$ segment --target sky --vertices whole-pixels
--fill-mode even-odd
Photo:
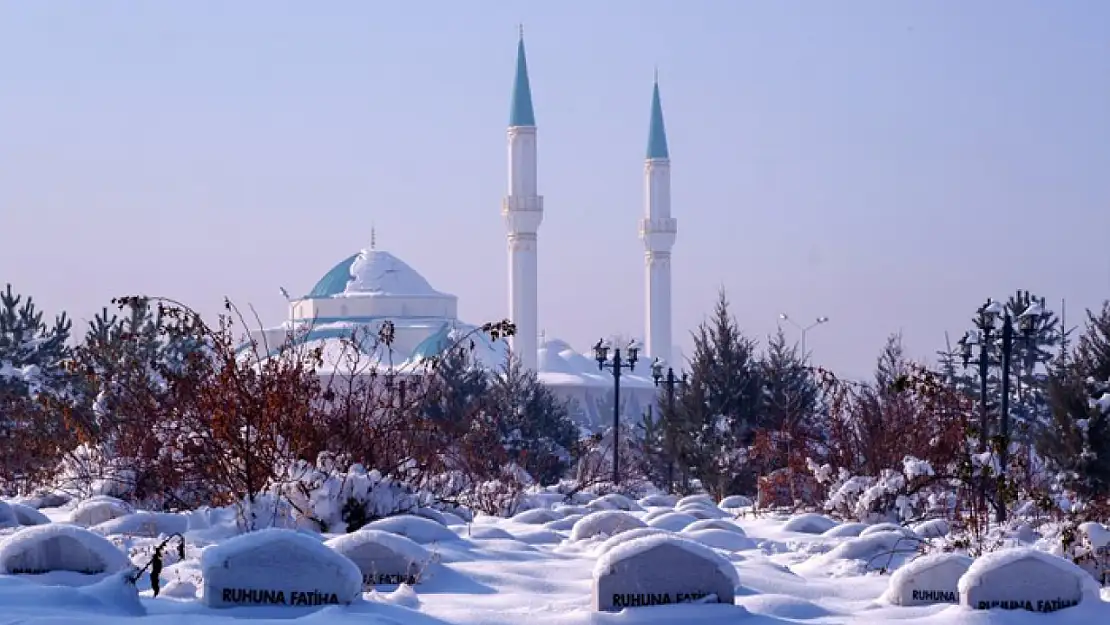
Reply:
[[[281,287],[302,295],[336,262],[368,245],[373,225],[379,246],[411,264],[437,288],[458,295],[460,316],[474,324],[507,316],[507,245],[499,205],[506,191],[506,134],[518,25],[523,23],[539,137],[539,182],[546,215],[539,234],[540,326],[584,351],[600,336],[644,333],[644,257],[636,226],[643,213],[643,170],[653,72],[657,68],[672,160],[672,211],[679,224],[673,261],[674,335],[685,346],[724,288],[741,329],[763,344],[783,311],[795,319],[831,318],[806,336],[814,361],[851,377],[867,377],[887,335],[901,331],[909,355],[925,360],[963,332],[980,303],[1026,288],[1067,309],[1069,327],[1110,295],[1110,7],[1104,0],[712,1],[708,0],[424,1],[397,3],[191,0],[170,2],[56,0],[0,3],[0,284],[33,296],[48,316],[66,310],[79,330],[116,295],[170,295],[211,316],[220,313],[223,296],[255,308],[267,326],[285,319]]]

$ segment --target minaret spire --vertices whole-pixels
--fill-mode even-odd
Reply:
[[[646,319],[647,355],[666,361],[671,361],[672,333],[671,252],[677,236],[677,220],[671,217],[670,197],[670,162],[658,82],[658,69],[656,68],[653,88],[645,168],[645,216],[640,223],[640,236],[645,246],[646,278],[645,311]]]
[[[656,68],[653,90],[647,154],[647,159],[669,159],[669,154],[658,83],[658,72]]]
[[[370,250],[376,250],[376,227],[373,223],[371,226],[371,233]]]
[[[523,25],[520,25],[516,64],[516,69],[511,104],[509,127],[535,126],[535,120],[530,87],[523,34]]]
[[[508,192],[502,203],[502,215],[506,224],[509,256],[509,318],[516,326],[516,333],[512,340],[513,350],[524,368],[535,370],[538,366],[538,267],[537,234],[543,218],[543,198],[538,194],[537,135],[523,39],[523,27],[520,26],[516,68],[511,100],[508,134],[509,179]]]

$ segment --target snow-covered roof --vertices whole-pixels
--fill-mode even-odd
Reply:
[[[306,297],[311,299],[338,297],[382,296],[411,298],[430,297],[440,298],[452,296],[435,290],[425,278],[409,265],[389,252],[373,249],[364,249],[338,263],[321,278]]]

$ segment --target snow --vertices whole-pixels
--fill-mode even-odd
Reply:
[[[91,531],[107,536],[116,535],[137,535],[155,537],[161,535],[182,534],[188,530],[189,520],[185,515],[170,513],[155,513],[142,511],[114,518],[91,527]]]
[[[325,542],[328,547],[340,553],[349,553],[357,550],[365,545],[371,544],[380,545],[409,562],[425,564],[431,561],[432,555],[425,547],[406,537],[388,532],[377,530],[361,529],[361,530],[333,538]]]
[[[539,508],[522,512],[512,517],[512,521],[519,523],[540,525],[554,521],[556,521],[564,516],[552,510],[544,508]]]
[[[425,544],[448,541],[458,540],[459,536],[446,527],[434,521],[422,517],[409,515],[399,515],[377,520],[367,524],[364,528],[384,531],[404,536],[420,544]]]
[[[793,517],[784,525],[784,530],[789,531],[810,534],[820,534],[829,530],[838,525],[838,522],[826,516],[814,513],[804,513]]]
[[[695,532],[710,529],[716,529],[736,533],[742,536],[745,535],[744,531],[737,525],[728,521],[717,519],[706,519],[704,520],[698,520],[684,527],[681,531],[685,533]]]
[[[740,580],[735,567],[732,563],[712,549],[697,542],[676,536],[666,535],[654,535],[640,537],[620,544],[599,556],[593,570],[593,578],[598,578],[606,574],[617,562],[628,559],[662,545],[673,545],[715,565],[718,571],[735,586],[740,585]]]
[[[33,507],[19,503],[7,503],[14,515],[19,525],[26,526],[40,525],[50,523],[50,519]]]
[[[211,625],[292,619],[304,625],[384,625],[391,622],[418,625],[668,625],[672,623],[778,623],[946,625],[968,622],[1000,625],[1051,622],[1063,625],[1085,625],[1110,620],[1110,606],[1096,599],[1047,617],[1006,611],[972,612],[958,605],[897,606],[883,600],[894,579],[908,576],[935,556],[915,557],[920,544],[897,531],[879,532],[860,538],[806,534],[787,529],[788,518],[771,514],[726,521],[709,520],[678,534],[651,527],[633,528],[603,540],[570,541],[572,522],[559,530],[509,519],[479,516],[470,528],[476,535],[511,534],[516,540],[467,538],[465,525],[456,528],[464,538],[433,521],[420,520],[451,534],[454,540],[419,544],[393,532],[365,529],[346,535],[299,534],[285,530],[264,530],[294,535],[299,559],[309,559],[301,549],[323,549],[316,554],[339,552],[334,545],[355,544],[372,536],[419,562],[430,562],[427,576],[416,586],[362,593],[348,606],[301,608],[285,606],[220,609],[207,607],[197,591],[203,587],[202,567],[232,547],[238,552],[264,532],[235,538],[234,512],[229,509],[211,509],[184,514],[191,522],[186,560],[178,562],[174,543],[167,551],[161,594],[153,598],[145,580],[137,590],[116,576],[0,575],[0,622],[61,625],[108,625],[124,621],[144,624]],[[736,607],[692,604],[629,609],[619,614],[598,614],[590,611],[592,575],[600,564],[645,550],[644,540],[664,541],[700,555],[713,554],[713,563],[736,582]],[[78,532],[113,550],[118,565],[128,565],[126,554],[101,536],[57,522],[39,527],[62,533]],[[124,541],[137,565],[145,564],[156,539],[136,537]],[[70,510],[50,507],[41,511],[51,519],[66,521]],[[1060,572],[1075,571],[1070,562],[1044,553]],[[403,532],[413,524],[430,527],[408,517],[395,517]],[[598,515],[647,516],[609,510]],[[736,526],[743,533],[723,529],[722,522]],[[851,523],[837,526],[840,530],[862,527]],[[980,562],[1004,556],[988,554]],[[906,552],[886,555],[895,548]]]
[[[674,495],[658,494],[654,494],[643,497],[639,500],[639,504],[645,508],[654,507],[673,507],[677,505],[678,500]]]
[[[6,528],[15,527],[21,524],[18,519],[16,512],[12,506],[4,502],[0,501],[0,528]]]
[[[1030,559],[1052,568],[1059,577],[1074,577],[1080,580],[1083,601],[1099,601],[1100,587],[1092,577],[1072,562],[1031,547],[1021,547],[990,552],[977,558],[959,582],[958,588],[962,597],[966,597],[972,588],[990,583],[987,576],[999,569],[1026,559]]]
[[[753,500],[749,497],[741,495],[734,495],[723,498],[718,506],[723,509],[736,509],[750,507],[754,505]]]
[[[830,538],[851,537],[855,537],[860,536],[863,531],[870,527],[868,524],[856,522],[850,522],[837,525],[823,532],[821,536]]]
[[[667,512],[647,520],[647,524],[652,527],[669,530],[673,532],[677,532],[694,523],[701,520],[693,515],[682,512]]]
[[[69,520],[72,524],[88,527],[101,524],[115,518],[125,516],[133,512],[132,507],[117,499],[103,496],[99,496],[80,502],[71,514]]]
[[[126,555],[108,540],[86,529],[76,526],[55,523],[24,528],[5,538],[0,544],[0,573],[11,575],[23,570],[47,573],[92,571],[98,573],[113,573],[129,568],[130,562]]]
[[[570,540],[575,541],[585,540],[598,536],[610,537],[626,530],[646,527],[645,523],[631,514],[621,511],[611,510],[613,511],[599,511],[587,515],[575,522],[570,534]]]

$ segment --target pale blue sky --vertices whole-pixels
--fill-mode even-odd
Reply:
[[[643,331],[643,254],[637,234],[653,65],[658,64],[673,164],[673,210],[680,223],[674,263],[675,335],[684,338],[709,310],[723,284],[743,329],[761,339],[775,328],[777,313],[833,319],[808,337],[815,359],[851,375],[866,375],[886,334],[902,329],[912,354],[930,357],[950,330],[956,336],[981,300],[1025,288],[1068,302],[1072,320],[1110,294],[1110,8],[1104,0],[739,1],[585,0],[550,2],[69,1],[0,3],[0,280],[35,296],[46,309],[87,319],[113,296],[139,292],[172,295],[215,315],[223,295],[255,305],[267,323],[280,322],[286,311],[277,287],[304,294],[334,263],[367,244],[375,222],[380,245],[413,265],[438,288],[459,295],[461,316],[475,323],[507,315],[505,238],[499,210],[506,182],[505,135],[518,22],[524,22],[540,141],[540,186],[548,210],[540,233],[541,327],[584,350],[598,335]]]

